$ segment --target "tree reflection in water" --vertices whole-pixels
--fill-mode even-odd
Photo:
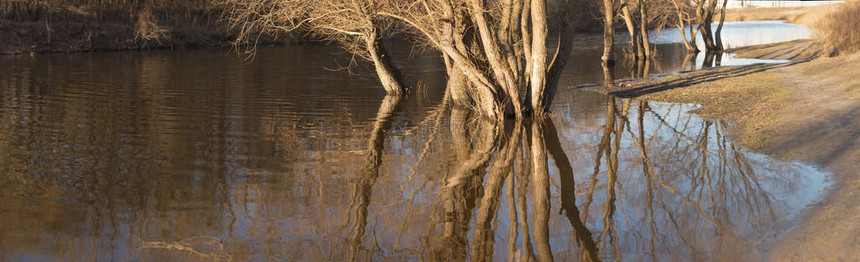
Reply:
[[[409,227],[398,227],[397,237],[355,235],[351,248],[362,251],[364,259],[419,257],[426,260],[473,260],[486,261],[504,259],[530,261],[574,260],[585,261],[618,260],[711,259],[715,253],[744,252],[741,246],[754,242],[756,234],[767,233],[780,222],[773,206],[779,185],[792,185],[798,175],[781,176],[788,167],[765,163],[760,157],[740,150],[724,136],[726,122],[701,119],[682,111],[691,109],[678,105],[661,105],[657,111],[646,102],[606,97],[605,117],[598,137],[594,137],[596,146],[578,141],[565,141],[551,118],[501,124],[469,115],[468,110],[450,109],[449,130],[450,139],[437,142],[451,144],[440,148],[452,151],[431,152],[429,157],[448,157],[450,165],[443,165],[445,175],[438,181],[425,181],[421,188],[405,190],[424,190],[421,199],[410,197],[407,213],[415,209],[436,210],[429,220],[425,217],[407,216]],[[382,219],[374,225],[356,223],[353,232],[365,232],[364,226],[383,231],[395,222]],[[353,212],[362,215],[356,221],[366,221],[369,196],[364,194]],[[388,249],[380,245],[380,237],[412,248]],[[404,244],[408,234],[420,234],[420,245]],[[378,204],[391,208],[398,208],[396,197],[376,200],[389,202]],[[366,178],[359,178],[360,189],[371,191]],[[422,157],[433,147],[427,146],[421,153]],[[552,212],[558,207],[559,217]],[[566,150],[577,151],[570,156]],[[423,187],[429,183],[436,187]],[[436,128],[437,122],[428,129]]]
[[[578,93],[572,99],[589,99],[569,104],[582,107],[571,113],[561,107],[549,118],[501,123],[484,119],[447,102],[416,114],[406,99],[385,96],[380,106],[364,114],[369,121],[356,124],[341,119],[315,123],[331,129],[296,133],[298,123],[288,118],[269,117],[264,124],[235,120],[203,126],[242,126],[247,130],[264,130],[262,138],[247,136],[233,137],[224,133],[202,138],[192,131],[162,134],[130,146],[106,140],[99,150],[118,148],[112,157],[90,169],[65,167],[70,162],[35,148],[64,148],[48,133],[33,132],[33,137],[19,136],[0,145],[7,149],[24,148],[45,161],[20,164],[8,161],[0,195],[10,212],[0,212],[3,221],[18,221],[16,226],[4,226],[0,246],[0,258],[51,247],[79,246],[66,253],[57,247],[54,258],[91,258],[95,260],[288,260],[518,260],[522,261],[703,260],[724,258],[725,254],[747,257],[752,246],[790,226],[790,216],[811,200],[795,193],[805,187],[805,169],[741,150],[724,136],[728,123],[698,118],[685,112],[695,107],[675,104],[651,103]],[[152,114],[162,117],[141,131],[210,122],[208,118],[174,122],[171,114]],[[239,163],[233,153],[248,148],[272,150],[262,158]],[[128,157],[120,152],[158,152],[164,164],[153,168],[147,158]],[[184,159],[199,159],[218,164],[185,172]],[[27,235],[34,231],[54,242],[45,245],[32,236],[13,242],[8,236]],[[39,170],[84,170],[59,177],[48,171],[32,172],[33,165]],[[198,145],[208,145],[212,150],[188,150]],[[83,155],[99,155],[99,152],[71,151]],[[18,123],[18,128],[29,129],[29,123]],[[61,199],[60,205],[42,199]],[[27,110],[9,111],[23,116]]]

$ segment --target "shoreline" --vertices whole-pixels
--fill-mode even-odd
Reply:
[[[177,50],[207,48],[234,49],[235,30],[229,29],[227,22],[219,19],[216,12],[209,10],[195,10],[187,11],[167,9],[155,11],[171,14],[160,19],[154,19],[148,31],[140,31],[137,24],[121,19],[115,18],[121,16],[117,10],[101,10],[113,19],[101,20],[85,10],[73,10],[55,9],[50,12],[54,17],[50,24],[38,18],[32,21],[9,18],[0,19],[0,55],[20,55],[52,53],[68,53],[118,51]],[[758,8],[728,9],[725,22],[736,22],[770,20],[789,20],[789,22],[810,25],[801,18],[818,9],[808,8]],[[268,45],[284,45],[314,43],[314,39],[305,39],[291,35],[261,37],[259,44]],[[601,21],[583,18],[578,20],[576,33],[599,33],[594,25]],[[187,15],[183,12],[194,12],[194,21],[187,21],[167,18]],[[586,9],[579,15],[583,16],[592,11]],[[619,24],[617,30],[624,31],[625,27]]]
[[[767,260],[786,261],[806,261],[810,260],[841,261],[860,258],[860,174],[860,100],[860,80],[856,79],[856,68],[860,68],[860,54],[813,59],[823,54],[815,39],[749,47],[738,50],[744,56],[777,59],[795,58],[793,62],[781,64],[757,64],[746,66],[732,66],[680,73],[655,80],[648,80],[625,87],[590,88],[611,95],[657,101],[701,104],[701,108],[694,112],[704,117],[731,120],[737,124],[729,130],[729,136],[743,146],[779,159],[788,159],[810,164],[831,173],[831,185],[823,194],[821,200],[800,212],[794,226],[782,234],[764,243],[762,254]]]

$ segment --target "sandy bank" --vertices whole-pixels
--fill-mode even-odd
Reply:
[[[860,54],[846,57],[822,58],[806,62],[716,68],[677,75],[639,84],[633,87],[604,90],[614,95],[664,101],[702,104],[702,108],[696,112],[706,117],[734,120],[736,124],[730,131],[731,137],[745,146],[780,158],[795,159],[817,165],[833,172],[833,188],[821,203],[809,208],[799,225],[769,245],[767,253],[772,261],[855,261],[860,259],[860,79],[856,76],[860,69]]]

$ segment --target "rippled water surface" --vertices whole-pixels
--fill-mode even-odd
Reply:
[[[420,91],[404,101],[385,96],[373,74],[360,66],[351,73],[335,71],[349,59],[328,46],[262,47],[254,61],[244,61],[221,50],[126,52],[0,57],[0,261],[229,260],[481,260],[553,259],[562,260],[714,260],[754,256],[763,243],[789,228],[800,210],[820,197],[827,176],[811,166],[778,160],[741,148],[725,136],[731,123],[700,118],[688,112],[697,106],[621,99],[563,87],[555,100],[551,117],[547,120],[500,123],[487,121],[442,103],[445,77],[438,58],[431,54],[417,55],[399,64]],[[644,73],[622,62],[615,72],[620,77],[690,69],[678,43],[658,45],[659,58]],[[566,87],[603,80],[598,53],[578,48],[563,82]],[[398,50],[397,57],[406,57],[410,50]]]

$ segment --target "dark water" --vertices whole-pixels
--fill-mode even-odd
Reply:
[[[543,121],[499,124],[445,106],[441,101],[445,77],[438,58],[426,53],[400,63],[407,75],[422,88],[405,102],[385,97],[374,75],[360,66],[351,74],[333,71],[349,60],[336,49],[318,46],[262,48],[254,61],[248,62],[218,50],[129,53],[117,52],[82,54],[0,57],[0,261],[233,260],[480,260],[554,259],[561,260],[711,260],[755,256],[765,241],[790,228],[800,209],[816,200],[826,186],[826,174],[804,164],[780,161],[739,147],[725,136],[730,123],[700,118],[688,112],[697,106],[618,99],[595,93],[562,88],[554,103],[552,117]],[[602,81],[598,53],[578,49],[563,83],[568,86]],[[658,45],[660,56],[650,67],[651,73],[678,71],[686,60],[676,44]],[[617,75],[637,74],[620,62]],[[403,58],[410,50],[398,50]]]

